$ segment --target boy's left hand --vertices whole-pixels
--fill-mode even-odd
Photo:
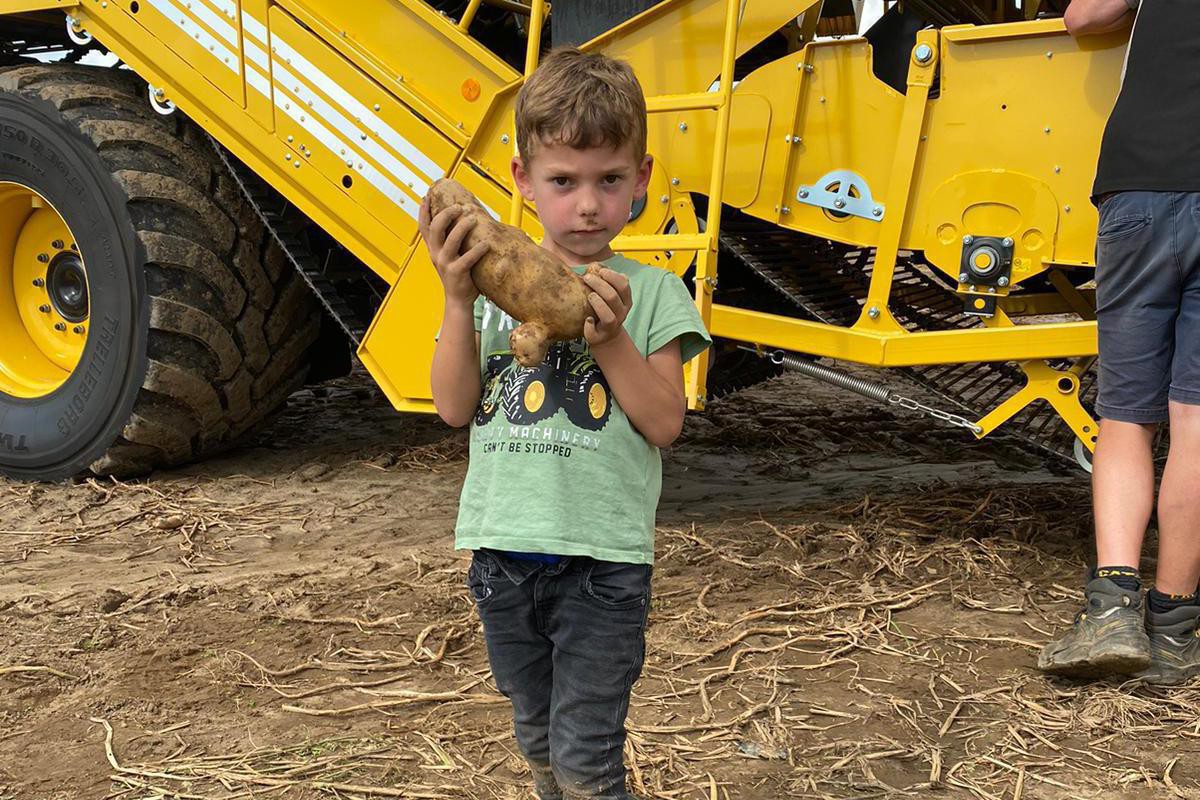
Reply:
[[[584,332],[585,339],[591,347],[603,345],[615,339],[623,330],[623,324],[632,305],[632,298],[629,282],[626,276],[607,268],[602,268],[598,271],[585,273],[582,278],[592,290],[588,297],[594,314],[586,320]]]

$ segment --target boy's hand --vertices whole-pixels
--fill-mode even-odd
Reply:
[[[420,233],[428,249],[435,268],[443,285],[447,303],[454,302],[473,304],[479,293],[471,277],[471,268],[488,250],[487,242],[480,242],[466,252],[461,252],[466,236],[475,227],[477,219],[473,216],[463,216],[463,207],[459,205],[447,207],[432,218],[427,198],[421,204],[418,221]]]
[[[632,305],[632,298],[628,278],[621,274],[606,268],[602,268],[594,272],[590,270],[582,276],[584,280],[592,290],[588,297],[594,314],[585,321],[584,338],[592,348],[610,342],[623,332],[623,324]]]

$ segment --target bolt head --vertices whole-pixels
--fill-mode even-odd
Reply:
[[[1005,276],[1001,276],[997,282],[999,286],[1004,287],[1009,286],[1009,279]]]
[[[82,325],[77,325],[73,327],[73,332],[77,334],[82,334],[86,331]]]
[[[968,273],[963,272],[959,274],[959,282],[965,284],[969,277]]]
[[[786,215],[786,214],[790,214],[790,207],[786,206],[781,207],[781,212]]]
[[[49,257],[47,253],[42,253],[37,255],[37,261],[41,263],[48,263]]]
[[[682,132],[686,132],[688,128],[687,124],[686,122],[683,122],[679,123],[679,130]]]
[[[847,202],[842,198],[836,198],[834,202],[835,207],[839,208],[844,208]]]
[[[500,138],[502,144],[507,144],[510,142],[510,138],[508,134],[503,134]]]
[[[930,62],[933,56],[933,49],[927,43],[922,43],[915,48],[914,53],[915,60],[920,64],[926,64]]]
[[[805,189],[799,192],[799,196],[802,198],[808,198],[809,196],[809,191]]]
[[[882,208],[878,206],[875,206],[872,211],[874,217],[881,217],[883,212]]]
[[[32,282],[33,286],[40,288],[45,285],[44,279],[39,277],[40,278],[35,278]]]
[[[965,235],[962,240],[964,245],[969,245],[973,243],[974,239],[972,235]]]
[[[871,306],[868,311],[868,315],[871,319],[875,319],[879,318],[881,312],[877,306]]]
[[[669,196],[665,194],[663,194],[660,198],[660,202],[664,204],[668,203],[669,201]]]
[[[672,178],[671,181],[671,185],[676,186],[680,185],[680,179],[676,178]]]
[[[1015,241],[1010,237],[1005,237],[1002,241],[1003,246],[1008,247],[1012,247]]]
[[[49,313],[51,309],[48,304],[43,304],[39,306],[39,312],[44,313]]]
[[[63,249],[65,243],[61,239],[57,239],[52,242],[52,247],[59,250]]]
[[[55,330],[63,333],[66,329],[66,325],[62,322],[57,322],[54,326]]]

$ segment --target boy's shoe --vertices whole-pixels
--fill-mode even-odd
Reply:
[[[1180,607],[1164,613],[1156,613],[1148,609],[1146,625],[1150,643],[1152,662],[1148,669],[1138,675],[1144,682],[1156,685],[1173,685],[1182,683],[1200,672],[1200,604]]]
[[[1044,646],[1038,660],[1038,668],[1048,673],[1078,678],[1094,678],[1112,675],[1132,675],[1146,670],[1151,664],[1150,640],[1144,628],[1143,598],[1140,591],[1127,591],[1107,578],[1095,578],[1088,583],[1085,592],[1087,602],[1085,608],[1078,613],[1071,629],[1064,636]]]

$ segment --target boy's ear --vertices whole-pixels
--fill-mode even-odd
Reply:
[[[515,184],[525,200],[534,201],[532,179],[521,157],[514,155],[510,163],[511,172]]]
[[[653,158],[650,154],[646,154],[643,159],[642,163],[639,167],[636,176],[634,195],[634,199],[640,199],[646,195],[650,178],[653,170]]]

